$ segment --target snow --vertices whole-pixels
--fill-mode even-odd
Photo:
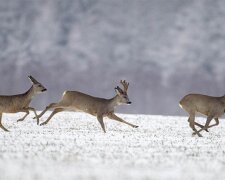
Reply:
[[[119,180],[125,179],[134,180],[155,179],[159,180],[168,179],[174,180],[179,179],[185,180],[194,179],[203,180],[218,179],[225,179],[225,154],[224,123],[222,119],[220,125],[210,129],[210,133],[202,132],[203,138],[192,137],[192,132],[187,123],[187,117],[160,116],[142,115],[131,115],[119,114],[119,116],[132,123],[139,125],[139,128],[135,129],[128,126],[111,120],[105,119],[107,134],[103,133],[95,117],[90,116],[84,113],[63,112],[58,114],[45,126],[37,126],[31,115],[23,122],[16,123],[16,119],[21,117],[23,113],[11,114],[4,114],[3,119],[3,123],[10,131],[9,133],[0,131],[0,180],[17,180],[41,180],[45,179],[52,180],[62,179],[71,180],[78,179]],[[202,118],[196,118],[200,123],[204,124],[205,120]],[[50,113],[48,111],[41,121],[45,120]]]

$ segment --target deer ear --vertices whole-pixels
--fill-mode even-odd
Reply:
[[[117,88],[115,86],[115,90],[116,94],[120,95],[119,94],[119,92]]]
[[[118,95],[124,94],[123,93],[123,92],[118,85],[116,88],[115,86],[115,90]]]
[[[30,74],[28,77],[30,80],[32,84],[34,84],[38,83]]]
[[[28,77],[32,84],[33,84],[32,78],[33,77],[29,75]]]

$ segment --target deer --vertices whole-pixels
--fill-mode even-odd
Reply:
[[[39,126],[39,119],[36,112],[35,108],[31,107],[30,108],[30,103],[33,97],[38,94],[47,90],[45,87],[31,76],[29,76],[27,77],[31,80],[32,86],[26,92],[22,94],[12,95],[0,95],[0,128],[4,130],[5,131],[10,131],[2,125],[2,114],[5,113],[11,113],[24,112],[26,113],[22,118],[17,120],[17,122],[22,121],[28,116],[29,112],[29,110],[33,111],[37,119],[37,123]]]
[[[97,117],[98,122],[99,122],[104,133],[106,133],[105,126],[103,120],[104,117],[107,117],[111,119],[119,122],[124,123],[134,128],[137,128],[138,126],[125,121],[119,117],[115,115],[114,110],[115,107],[119,105],[126,104],[130,106],[131,102],[128,97],[127,92],[129,84],[129,83],[124,80],[122,81],[121,79],[120,83],[122,84],[123,88],[122,90],[119,86],[115,87],[115,90],[116,94],[113,98],[109,99],[107,99],[96,97],[77,91],[64,91],[60,101],[57,103],[50,103],[38,116],[38,118],[40,118],[44,115],[47,110],[52,109],[53,109],[52,113],[50,115],[47,119],[47,120],[40,124],[40,126],[46,125],[55,114],[64,111],[75,111],[84,112],[94,116]]]
[[[185,110],[189,115],[188,121],[190,126],[194,132],[193,131],[193,135],[197,135],[196,134],[200,137],[202,137],[203,136],[199,133],[204,130],[205,130],[207,133],[209,128],[219,125],[219,118],[224,114],[225,110],[225,95],[223,96],[217,97],[199,94],[188,94],[182,98],[179,104],[181,108]],[[204,126],[196,122],[195,121],[195,114],[198,113],[207,116],[206,122]],[[210,125],[210,123],[213,119],[215,120],[215,124]],[[201,129],[197,131],[195,127],[195,125],[201,128]]]

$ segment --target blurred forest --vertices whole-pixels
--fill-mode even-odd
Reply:
[[[58,101],[65,89],[81,91],[99,97],[110,98],[115,95],[114,87],[118,85],[120,79],[125,79],[131,83],[128,92],[132,105],[119,108],[117,112],[171,115],[186,115],[178,106],[179,100],[186,94],[191,92],[207,94],[215,96],[225,95],[225,0],[115,0],[111,1],[97,0],[0,0],[0,95],[20,93],[28,89],[30,85],[27,76],[31,74],[47,87],[48,91],[34,98],[32,104],[40,110],[51,102]]]

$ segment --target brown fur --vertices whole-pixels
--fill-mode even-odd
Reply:
[[[107,116],[109,118],[129,125],[136,128],[139,127],[130,123],[129,123],[118,117],[114,114],[114,109],[117,105],[124,104],[130,104],[130,102],[127,93],[127,89],[129,84],[125,81],[121,81],[121,83],[124,87],[124,90],[120,89],[118,86],[115,88],[117,95],[111,99],[107,99],[95,97],[76,91],[65,91],[61,99],[58,103],[52,103],[48,106],[46,108],[40,115],[38,115],[39,118],[49,109],[53,108],[54,110],[45,122],[41,123],[41,125],[46,125],[53,116],[57,113],[63,111],[80,111],[96,116],[104,132],[106,132],[105,130],[105,126],[103,121],[103,117]]]
[[[188,112],[189,116],[189,118],[188,120],[191,128],[193,129],[194,133],[193,132],[194,136],[196,134],[200,137],[202,137],[203,136],[199,133],[203,130],[209,131],[208,130],[208,128],[210,128],[219,124],[219,122],[218,118],[219,118],[224,114],[225,106],[225,96],[220,97],[216,97],[198,94],[191,94],[187,95],[181,99],[180,104],[181,108]],[[199,124],[194,121],[195,119],[195,115],[197,112],[207,116],[207,120],[205,126]],[[209,126],[210,123],[212,119],[215,119],[216,123],[212,125]],[[201,129],[198,131],[196,130],[195,125],[199,126]]]
[[[33,96],[34,96],[37,94],[46,90],[47,89],[43,86],[33,78],[34,77],[29,76],[33,84],[29,90],[22,94],[7,96],[1,95],[0,98],[0,129],[1,127],[4,131],[8,131],[2,124],[1,119],[2,121],[2,114],[5,113],[11,113],[24,112],[26,113],[25,116],[18,120],[16,122],[23,121],[29,113],[29,110],[32,110],[37,118],[37,124],[39,124],[39,119],[37,116],[36,110],[34,108],[30,107],[29,106]]]

